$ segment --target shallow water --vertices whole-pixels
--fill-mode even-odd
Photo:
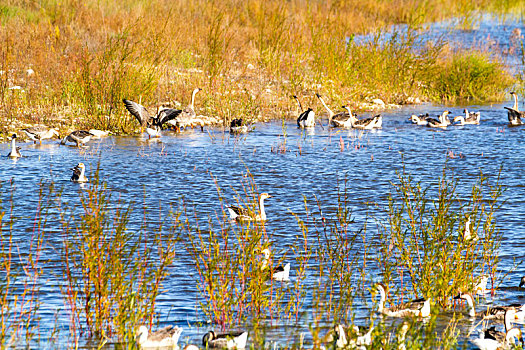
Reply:
[[[139,205],[132,215],[130,229],[139,228],[143,215],[140,209],[144,200],[153,214],[160,204],[166,214],[171,204],[176,207],[182,197],[194,205],[198,216],[204,218],[221,210],[214,178],[223,190],[226,201],[235,205],[234,190],[241,192],[247,169],[251,172],[260,192],[269,192],[274,197],[267,201],[268,221],[265,225],[275,251],[293,259],[292,249],[300,230],[290,211],[304,215],[303,195],[310,199],[316,195],[325,211],[334,212],[337,206],[337,188],[348,178],[349,205],[353,210],[355,230],[362,226],[366,217],[367,202],[375,202],[382,206],[391,190],[390,182],[396,180],[396,174],[402,167],[425,185],[437,183],[445,162],[457,178],[463,179],[458,188],[460,193],[466,195],[481,171],[493,180],[502,168],[501,182],[507,189],[503,196],[503,207],[497,214],[498,225],[503,234],[500,270],[507,272],[525,253],[525,229],[521,219],[525,214],[525,187],[521,181],[525,160],[522,154],[525,141],[525,127],[508,127],[506,112],[501,105],[485,106],[469,106],[470,110],[481,111],[482,124],[437,130],[412,125],[407,119],[409,115],[427,112],[437,115],[443,108],[438,106],[422,105],[384,112],[383,129],[378,131],[331,130],[317,126],[314,131],[306,133],[296,128],[294,121],[286,123],[286,139],[281,122],[257,124],[254,132],[236,139],[217,129],[176,134],[166,133],[160,141],[151,142],[142,137],[111,137],[90,142],[87,151],[64,146],[52,141],[40,145],[22,144],[24,158],[14,162],[5,156],[0,159],[0,179],[4,184],[4,200],[6,181],[13,179],[16,186],[16,209],[21,217],[15,225],[17,243],[23,251],[33,233],[39,181],[52,181],[64,190],[62,199],[76,205],[81,186],[70,182],[71,168],[79,162],[85,162],[89,178],[99,164],[101,178],[107,182],[115,198],[134,201]],[[159,297],[158,309],[162,323],[175,323],[185,328],[180,343],[199,342],[206,328],[188,327],[204,320],[196,311],[197,279],[191,259],[181,251],[170,271],[171,276],[164,284],[166,292]],[[65,332],[68,319],[59,287],[63,281],[53,249],[61,247],[61,238],[52,234],[60,231],[57,223],[49,223],[44,261],[45,271],[40,290],[40,328],[45,340],[55,323],[56,313],[59,327]],[[524,272],[521,267],[509,274],[494,302],[523,302],[523,292],[515,288]],[[277,328],[268,330],[268,340],[284,344],[291,339],[298,339],[299,332],[309,332],[307,323],[290,331]],[[356,305],[357,323],[364,323],[368,316],[367,308]],[[285,139],[287,151],[282,154],[271,152]],[[372,269],[366,278],[371,282],[381,280]],[[452,108],[452,115],[460,115],[463,107]],[[8,154],[8,144],[2,144],[0,154]],[[340,140],[346,145],[341,152]],[[292,266],[291,278],[296,277]]]

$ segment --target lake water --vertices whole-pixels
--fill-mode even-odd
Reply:
[[[356,220],[355,229],[361,227],[366,217],[367,201],[385,205],[387,196],[402,167],[425,185],[436,184],[446,163],[456,177],[462,179],[458,189],[465,196],[481,171],[493,180],[502,168],[501,182],[507,189],[503,196],[504,204],[497,214],[498,226],[504,235],[499,271],[507,271],[525,255],[525,227],[522,219],[525,215],[525,188],[522,171],[525,167],[525,127],[507,127],[507,114],[503,107],[513,103],[507,102],[502,105],[467,106],[472,110],[481,112],[481,125],[454,126],[441,130],[415,126],[407,120],[410,115],[426,112],[437,115],[444,109],[440,106],[423,105],[385,111],[382,130],[375,131],[339,130],[317,127],[311,132],[302,132],[292,121],[285,123],[287,152],[282,153],[271,152],[284,140],[282,122],[257,124],[254,132],[235,138],[219,129],[185,132],[179,135],[167,132],[159,141],[150,142],[145,137],[110,137],[90,142],[87,151],[60,145],[55,141],[46,142],[42,145],[22,144],[23,159],[13,161],[6,157],[0,158],[0,179],[4,185],[3,198],[8,197],[6,182],[13,179],[16,185],[15,200],[17,213],[20,217],[15,226],[15,238],[22,252],[32,234],[40,181],[52,181],[63,190],[62,200],[79,204],[80,185],[69,182],[72,167],[81,162],[86,164],[89,178],[99,163],[101,179],[106,181],[115,198],[139,203],[133,213],[130,228],[140,225],[142,218],[141,206],[144,199],[153,214],[160,202],[165,213],[183,197],[195,206],[197,214],[204,218],[221,210],[214,178],[224,191],[225,200],[234,205],[234,190],[241,192],[247,169],[251,172],[260,192],[269,192],[273,197],[267,201],[267,221],[266,228],[275,250],[292,258],[290,247],[295,244],[299,228],[291,212],[304,213],[303,195],[312,200],[316,195],[324,209],[334,212],[336,208],[338,180],[348,179],[349,204]],[[159,297],[158,308],[162,324],[177,324],[185,328],[180,343],[199,343],[206,328],[188,327],[204,320],[196,311],[197,280],[193,262],[182,250],[177,258],[164,285],[166,292]],[[42,259],[44,269],[39,296],[42,306],[38,313],[41,318],[40,329],[44,340],[56,322],[65,331],[68,319],[59,287],[63,281],[58,265],[61,261],[53,256],[53,249],[61,247],[61,238],[50,234],[59,231],[58,223],[49,223],[45,254]],[[525,271],[520,267],[510,273],[495,298],[495,303],[525,302],[522,291],[515,289]],[[298,339],[299,332],[308,332],[308,324],[304,324],[283,340],[281,331],[268,332],[268,340],[284,345],[291,339]],[[365,323],[368,314],[356,304],[356,323]],[[371,282],[380,280],[377,272],[370,270],[367,277]],[[463,106],[448,108],[455,115],[461,115]],[[8,154],[8,144],[1,144],[0,155]],[[292,265],[291,280],[296,275]],[[346,147],[341,150],[341,139]]]

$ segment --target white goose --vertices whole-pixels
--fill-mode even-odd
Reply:
[[[509,124],[512,126],[522,125],[523,123],[524,122],[520,119],[525,116],[525,112],[519,110],[518,100],[517,95],[515,92],[510,92],[511,96],[513,96],[514,100],[514,104],[512,108],[507,107],[503,107],[508,110],[508,116]]]
[[[181,327],[175,326],[170,325],[148,335],[148,329],[144,326],[140,326],[137,332],[136,337],[138,338],[137,341],[141,348],[145,349],[152,348],[169,348],[174,349],[178,347],[178,341],[183,330]]]
[[[421,126],[426,126],[428,123],[427,119],[431,117],[429,115],[427,112],[426,114],[422,114],[418,116],[416,115],[411,115],[410,119],[412,123]]]
[[[427,126],[435,128],[446,128],[449,124],[450,126],[450,121],[448,117],[449,111],[445,111],[439,116],[439,120],[437,120],[433,118],[427,118],[427,122],[428,122]]]
[[[230,206],[227,208],[230,216],[230,220],[243,221],[266,221],[266,216],[264,204],[264,200],[273,197],[267,193],[260,193],[258,199],[259,213],[254,215],[249,209],[241,207],[234,206]]]
[[[470,216],[467,216],[467,220],[466,220],[463,232],[463,237],[464,241],[469,242],[477,242],[479,239],[479,237],[476,232],[472,233],[471,228],[471,221]]]
[[[342,108],[346,109],[350,115],[350,119],[351,127],[357,129],[361,129],[370,130],[376,128],[380,128],[382,125],[382,117],[379,115],[375,116],[375,117],[363,119],[359,120],[352,112],[349,106],[342,106]]]
[[[13,134],[11,140],[11,150],[9,154],[8,153],[8,157],[12,159],[16,159],[22,157],[21,152],[20,154],[21,147],[16,146],[16,138],[17,138],[16,134]]]
[[[205,348],[210,348],[233,349],[242,349],[246,347],[248,332],[244,331],[224,333],[215,333],[214,331],[210,331],[205,334],[203,338],[202,343]]]
[[[479,317],[485,319],[492,319],[499,320],[503,319],[508,309],[514,311],[513,315],[516,319],[523,320],[525,319],[525,305],[517,304],[495,306],[489,307],[485,310],[480,312],[476,312],[475,307],[475,302],[473,296],[469,293],[460,293],[453,299],[461,299],[466,301],[468,305],[469,311],[469,316],[474,317]]]
[[[476,125],[480,123],[480,112],[470,112],[466,109],[464,109],[464,116],[458,116],[454,118],[454,122],[459,122],[461,126],[469,124],[476,124]]]
[[[334,127],[351,128],[352,126],[352,122],[350,116],[347,112],[341,112],[337,114],[334,114],[334,113],[325,103],[320,94],[317,93],[316,95],[319,99],[329,114],[328,125]]]
[[[276,267],[273,268],[272,272],[272,279],[282,282],[285,281],[289,281],[290,263],[288,263],[284,266],[280,265]],[[270,259],[271,254],[270,249],[266,248],[262,250],[262,254],[264,255],[264,258],[261,265],[261,270],[263,271],[268,269],[268,263]]]
[[[386,299],[386,288],[380,283],[375,285],[380,294],[380,299],[378,311],[383,314],[392,317],[402,317],[411,316],[426,317],[430,316],[431,309],[430,306],[430,299],[419,298],[409,302],[396,305],[389,308],[385,307]]]
[[[514,319],[514,310],[509,309],[505,313],[504,320],[505,328],[505,332],[498,331],[493,327],[489,329],[484,330],[480,335],[480,337],[471,342],[480,349],[485,350],[495,350],[505,348],[510,345],[516,345],[515,338],[523,345],[522,333],[520,328],[512,327],[511,321]]]
[[[73,170],[73,174],[71,178],[71,182],[84,183],[89,181],[85,175],[85,166],[83,163],[79,163],[76,167],[71,170]]]
[[[371,335],[374,328],[372,325],[366,333],[362,333],[365,332],[357,326],[347,327],[340,324],[335,326],[333,330],[329,334],[326,339],[327,342],[333,344],[335,341],[335,347],[339,349],[342,348],[352,348],[370,346],[372,342],[372,338]]]
[[[313,108],[309,108],[305,111],[301,112],[298,118],[297,119],[297,124],[299,128],[310,128],[315,127],[315,112],[311,109]],[[297,102],[299,107],[299,111],[303,110],[302,106],[297,96],[293,95]]]

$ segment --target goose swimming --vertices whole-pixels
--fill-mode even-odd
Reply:
[[[34,126],[27,128],[21,130],[30,138],[30,139],[34,141],[35,145],[37,141],[39,141],[41,145],[41,141],[45,139],[49,139],[55,136],[59,137],[59,134],[57,130],[53,128],[48,128],[47,126],[43,125],[34,125]]]
[[[329,114],[328,125],[334,127],[352,128],[351,127],[351,122],[350,115],[346,112],[341,112],[337,114],[334,114],[332,110],[326,105],[320,94],[316,93],[316,95],[319,99]]]
[[[272,272],[272,279],[282,282],[285,281],[289,281],[290,263],[288,263],[284,266],[280,265],[276,267],[273,268]],[[268,264],[271,254],[270,249],[266,248],[262,250],[262,254],[264,254],[264,258],[261,265],[261,270],[263,271],[267,269],[268,269]]]
[[[297,119],[297,124],[299,128],[308,128],[315,127],[315,113],[311,107],[306,110],[304,112],[301,104],[297,96],[293,95],[297,102],[299,107],[299,111],[302,111]]]
[[[362,120],[357,119],[356,115],[351,113],[352,112],[349,106],[342,106],[342,108],[347,110],[350,116],[350,125],[352,128],[370,130],[376,128],[380,128],[382,124],[382,117],[379,115],[376,116],[371,118],[361,119]]]
[[[85,166],[83,163],[79,163],[76,167],[71,170],[73,170],[73,174],[71,178],[71,181],[79,183],[84,183],[89,181],[85,175]]]
[[[520,281],[519,288],[523,288],[521,287],[525,286],[525,276],[523,276]]]
[[[409,302],[396,305],[389,308],[385,307],[386,299],[386,288],[380,283],[376,284],[376,288],[380,293],[380,299],[378,312],[391,317],[402,317],[411,316],[426,317],[430,316],[431,309],[430,308],[430,299],[419,298]]]
[[[205,334],[203,338],[202,343],[205,348],[211,348],[234,349],[242,349],[246,347],[248,332],[244,331],[224,333],[215,333],[214,331],[210,331]]]
[[[474,317],[478,317],[486,319],[492,319],[499,320],[503,319],[508,309],[509,310],[514,310],[513,314],[516,318],[521,320],[525,319],[525,305],[517,304],[495,306],[489,307],[485,310],[480,312],[475,312],[475,304],[473,296],[469,293],[459,293],[454,299],[458,300],[459,299],[465,300],[467,302],[469,310],[469,316]]]
[[[173,125],[176,129],[178,131],[187,127],[190,126],[192,127],[196,125],[196,114],[194,106],[195,98],[196,94],[203,90],[200,88],[195,88],[192,93],[191,102],[187,107],[183,109],[181,113],[175,119],[171,120],[168,124]]]
[[[514,318],[515,311],[511,309],[507,310],[506,311],[504,316],[505,332],[497,331],[494,326],[484,331],[480,334],[480,337],[472,341],[478,348],[483,350],[487,349],[499,349],[507,346],[511,344],[516,345],[515,338],[523,345],[522,333],[520,328],[512,327],[511,323]]]
[[[154,137],[160,137],[161,135],[160,130],[161,132],[162,125],[176,118],[183,111],[169,108],[165,108],[159,111],[155,116],[151,116],[147,109],[142,105],[132,101],[126,99],[122,99],[125,106],[129,113],[133,115],[141,125],[143,129],[145,128],[149,138]]]
[[[428,122],[427,126],[435,128],[446,128],[449,124],[450,126],[450,121],[448,117],[449,111],[445,111],[439,116],[438,120],[437,120],[433,118],[427,118],[427,122]]]
[[[426,114],[422,114],[418,116],[416,115],[411,115],[410,119],[412,123],[422,126],[426,126],[428,123],[427,119],[431,117],[429,115],[427,112]]]
[[[168,347],[173,349],[177,347],[178,340],[183,330],[181,327],[170,325],[148,335],[148,329],[144,326],[140,326],[138,330],[136,335],[137,339],[137,343],[144,349],[149,348],[155,348]]]
[[[66,142],[72,142],[76,143],[76,146],[79,147],[82,145],[84,145],[91,140],[91,139],[94,135],[87,131],[82,130],[78,130],[72,132],[68,135],[63,138],[61,142],[62,146],[66,144]]]
[[[233,119],[230,124],[230,133],[235,134],[245,133],[249,130],[248,129],[247,125],[243,124],[243,119],[241,118],[237,118],[239,119]]]
[[[11,150],[9,154],[7,156],[12,159],[16,159],[22,157],[22,156],[20,152],[21,148],[22,147],[16,146],[16,138],[17,138],[16,134],[13,134],[11,140]]]
[[[523,124],[522,117],[525,117],[525,112],[519,110],[518,100],[517,95],[515,92],[510,92],[514,99],[514,104],[512,108],[507,107],[503,107],[508,110],[508,116],[509,124],[512,126],[522,125]]]
[[[273,197],[267,193],[260,193],[258,199],[259,213],[254,215],[249,209],[241,207],[234,206],[230,206],[227,208],[230,216],[230,220],[245,221],[266,221],[266,216],[264,204],[264,200]]]
[[[464,109],[465,116],[456,116],[453,121],[456,122],[460,121],[459,122],[461,126],[469,124],[479,124],[480,122],[480,112],[470,112],[466,109]]]

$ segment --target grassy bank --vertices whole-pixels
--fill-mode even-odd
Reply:
[[[123,109],[121,98],[131,98],[155,109],[158,105],[184,106],[189,104],[191,91],[198,86],[205,89],[197,98],[197,113],[217,117],[217,124],[227,124],[234,116],[251,120],[263,120],[292,115],[296,107],[290,95],[296,94],[320,113],[321,109],[314,97],[315,92],[326,94],[334,105],[351,103],[359,108],[361,102],[379,97],[388,103],[405,103],[417,97],[423,100],[462,99],[497,100],[514,81],[504,70],[502,64],[489,62],[489,53],[480,48],[466,53],[450,53],[442,43],[437,42],[419,50],[413,50],[421,35],[416,31],[384,41],[380,36],[364,45],[356,45],[351,39],[354,35],[381,30],[390,24],[405,23],[416,29],[420,24],[454,16],[464,16],[468,22],[469,14],[478,10],[523,13],[524,7],[520,2],[509,0],[497,5],[488,0],[468,1],[435,0],[423,2],[406,0],[345,2],[302,1],[296,0],[284,3],[280,1],[153,1],[149,3],[133,0],[118,2],[76,0],[31,2],[9,0],[0,4],[0,117],[2,134],[17,130],[26,124],[43,123],[58,127],[64,132],[74,128],[97,128],[125,134],[134,132],[138,125]],[[474,88],[457,88],[458,82]]]

